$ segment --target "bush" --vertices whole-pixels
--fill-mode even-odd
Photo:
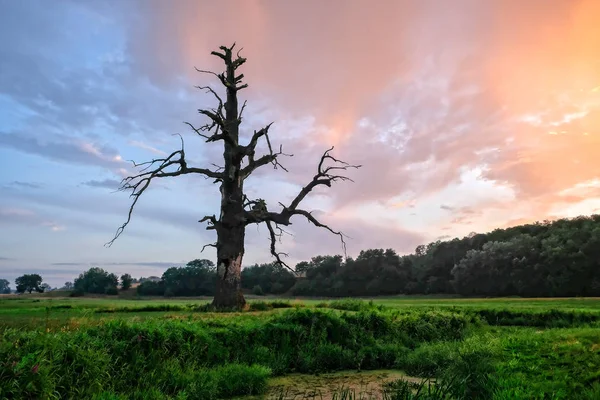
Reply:
[[[473,311],[471,313],[482,319],[491,325],[510,326],[527,326],[556,328],[569,327],[585,325],[595,322],[600,321],[600,314],[573,310],[565,310],[531,311],[510,310],[502,309],[482,309]]]
[[[69,293],[69,297],[81,297],[85,294],[83,290],[79,289],[74,289]]]
[[[249,311],[266,311],[271,310],[273,309],[272,305],[266,302],[260,301],[256,302],[253,302],[249,303]]]
[[[137,295],[154,296],[161,296],[165,295],[165,286],[162,281],[158,282],[150,281],[143,281],[137,288]]]
[[[248,316],[243,319],[221,318],[195,320],[173,319],[150,319],[139,321],[116,319],[72,330],[51,332],[8,329],[0,332],[0,398],[101,398],[162,399],[185,395],[189,399],[208,399],[264,393],[268,375],[294,372],[305,373],[360,368],[403,368],[422,375],[434,370],[442,374],[462,353],[466,357],[457,372],[482,371],[480,367],[468,369],[485,353],[484,343],[471,342],[457,349],[453,343],[446,347],[437,343],[428,349],[423,343],[428,340],[445,340],[463,336],[468,324],[457,323],[461,317],[449,312],[413,312],[402,314],[376,310],[352,312],[301,308],[287,310],[258,318]],[[440,333],[425,335],[412,325],[420,319]],[[192,309],[182,305],[160,305],[165,308]],[[417,347],[416,357],[409,356],[408,347]],[[274,308],[272,304],[257,301],[258,307]],[[471,387],[479,387],[476,381]]]
[[[252,292],[254,295],[263,296],[264,294],[264,292],[261,286],[259,285],[255,285],[252,290]]]
[[[118,291],[117,287],[113,286],[110,286],[105,289],[105,294],[110,295],[118,295]]]
[[[116,275],[112,273],[109,273],[103,269],[97,267],[93,267],[81,274],[74,281],[74,289],[82,291],[86,293],[94,293],[101,294],[106,293],[108,287],[112,287],[116,288],[118,285],[118,279]]]

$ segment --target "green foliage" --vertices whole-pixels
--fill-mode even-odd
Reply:
[[[10,284],[8,280],[4,279],[0,279],[0,294],[9,294],[11,293]]]
[[[595,399],[599,391],[598,383],[600,379],[600,355],[597,351],[600,347],[600,338],[597,328],[571,329],[550,329],[541,331],[527,328],[503,328],[500,333],[503,355],[496,367],[496,373],[500,377],[498,399]]]
[[[259,285],[255,285],[252,289],[252,293],[255,295],[262,296],[265,294],[261,286]]]
[[[339,371],[341,375],[352,376],[352,371],[390,368],[427,379],[422,383],[412,378],[388,387],[385,398],[456,399],[596,399],[599,391],[600,341],[595,316],[600,314],[600,301],[593,299],[492,299],[486,300],[393,298],[374,301],[346,300],[326,302],[309,301],[299,304],[286,301],[249,301],[250,313],[213,313],[194,302],[170,300],[139,301],[88,297],[83,299],[0,299],[0,398],[210,399],[265,392],[266,378],[291,373],[321,373]],[[347,388],[334,394],[335,398],[372,399],[358,390]],[[521,325],[523,320],[532,320],[532,328]],[[495,321],[492,327],[478,319]],[[237,377],[226,381],[228,375]]]
[[[600,296],[600,215],[580,217],[500,229],[484,234],[472,234],[466,237],[443,242],[439,241],[417,247],[414,254],[399,257],[392,249],[371,249],[362,251],[357,258],[344,260],[341,256],[317,256],[296,265],[296,271],[304,275],[291,290],[294,295],[338,297],[402,294],[458,294],[468,296],[525,296],[529,297],[568,296]]]
[[[233,320],[217,319],[205,321],[157,320],[134,322],[116,320],[75,330],[50,332],[5,330],[0,339],[0,379],[8,384],[2,386],[0,397],[17,398],[38,398],[50,393],[57,393],[65,397],[85,398],[104,391],[106,396],[133,396],[153,388],[156,395],[171,396],[184,392],[191,398],[208,398],[260,393],[265,390],[267,377],[272,373],[312,372],[359,368],[368,364],[369,368],[393,367],[404,357],[408,347],[419,343],[422,339],[410,325],[419,318],[410,318],[405,314],[375,311],[343,312],[305,309],[286,310],[268,317],[247,319],[242,324]],[[466,329],[466,324],[455,327],[441,322],[441,313],[436,324],[441,331],[435,338],[442,340],[454,339],[458,333],[447,329]]]
[[[122,290],[127,290],[131,287],[132,283],[132,278],[130,274],[124,274],[122,275],[121,276],[121,286]]]
[[[139,307],[101,307],[94,310],[95,313],[133,313],[148,312],[171,311],[189,311],[195,308],[194,304],[183,305],[173,304],[158,304],[154,305],[147,305]]]
[[[74,289],[69,293],[69,297],[83,297],[85,293],[84,292],[82,289]]]
[[[185,267],[171,267],[164,272],[160,280],[156,281],[141,279],[142,283],[137,288],[138,295],[153,296],[165,296],[169,297],[180,296],[194,296],[213,295],[216,282],[216,270],[212,261],[203,259],[197,259],[189,262]]]
[[[192,260],[184,267],[171,267],[164,272],[161,280],[164,284],[165,290],[165,296],[168,292],[168,296],[189,296],[210,295],[214,294],[214,289],[216,282],[216,269],[213,262],[209,260]]]
[[[116,291],[118,283],[118,278],[114,273],[110,273],[99,267],[93,267],[81,274],[74,281],[74,290],[79,292],[99,294],[117,294]]]
[[[146,280],[139,285],[136,290],[139,295],[150,296],[161,296],[165,295],[165,285],[163,281],[156,282],[150,280]]]
[[[293,274],[284,267],[275,263],[270,263],[268,264],[256,264],[242,269],[241,276],[242,287],[248,290],[252,289],[254,294],[254,289],[256,286],[260,286],[264,294],[282,294],[286,292],[295,284],[296,280]]]
[[[600,321],[600,314],[596,313],[570,310],[559,310],[553,309],[535,312],[520,310],[492,309],[482,308],[484,309],[474,310],[471,313],[479,317],[491,325],[510,326],[517,326],[554,327],[570,327],[587,325],[594,322]]]
[[[118,295],[118,291],[116,287],[112,286],[110,286],[105,289],[105,294],[110,295]]]
[[[21,293],[27,292],[31,293],[32,291],[43,292],[43,289],[41,288],[42,278],[39,274],[26,274],[19,277],[15,280],[16,288],[16,292]]]

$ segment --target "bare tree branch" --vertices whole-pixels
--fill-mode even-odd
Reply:
[[[247,101],[245,100],[240,110],[238,118],[238,119],[241,124],[242,118],[242,116],[247,104]]]
[[[228,67],[231,66],[231,71],[233,72],[246,62],[246,58],[240,56],[241,49],[237,52],[235,60],[233,58],[232,51],[235,46],[235,42],[231,47],[221,46],[219,47],[222,52],[214,51],[210,53],[222,59]],[[236,85],[240,83],[244,76],[241,74],[237,76],[228,76],[224,73],[217,74],[211,71],[195,69],[199,72],[211,74],[217,77],[221,82],[227,88],[236,92],[248,87],[248,84]]]
[[[277,238],[281,236],[281,234],[277,234],[274,229],[271,221],[266,221],[266,224],[269,231],[270,237],[270,251],[274,258],[275,257],[277,263],[287,268],[295,274],[296,272],[286,263],[281,259],[281,256],[289,257],[287,253],[277,252],[276,247]]]
[[[280,168],[287,172],[289,171],[278,161],[278,156],[282,155],[290,157],[294,155],[284,153],[281,145],[278,152],[274,152],[270,140],[268,132],[272,124],[271,123],[258,131],[255,131],[247,146],[240,146],[242,154],[248,158],[248,165],[242,169],[241,174],[243,178],[249,177],[253,171],[266,164],[271,163],[275,169]],[[268,154],[261,156],[259,159],[255,160],[255,150],[260,138],[264,138],[267,144],[268,150]]]
[[[181,149],[173,152],[168,156],[164,158],[160,158],[141,163],[137,163],[133,162],[134,167],[139,167],[144,166],[138,174],[126,177],[121,181],[121,185],[118,191],[131,191],[130,197],[134,198],[129,209],[127,221],[118,228],[115,235],[112,240],[105,244],[109,248],[124,230],[131,220],[133,211],[141,195],[146,191],[153,179],[168,177],[173,177],[188,174],[200,174],[208,178],[222,179],[223,175],[222,173],[203,168],[189,167],[185,158],[184,141],[180,134],[181,141]],[[178,168],[175,170],[168,170],[174,166]]]
[[[206,216],[202,218],[202,219],[197,222],[202,223],[203,223],[208,221],[208,225],[206,228],[206,230],[216,230],[218,226],[219,222],[218,221],[214,215],[209,215],[211,216]]]
[[[205,249],[207,247],[212,247],[216,248],[217,247],[217,243],[211,243],[204,245],[201,250],[201,254]]]
[[[271,252],[275,257],[278,263],[282,263],[275,249],[275,243],[273,240],[275,233],[271,224],[272,223],[283,226],[291,225],[291,217],[298,215],[304,216],[308,221],[317,227],[323,228],[340,237],[344,252],[346,255],[346,243],[344,239],[346,236],[341,231],[337,231],[319,221],[311,212],[298,208],[300,204],[315,187],[322,185],[329,187],[336,181],[353,181],[349,178],[342,175],[333,174],[332,171],[340,171],[351,169],[360,168],[360,165],[352,165],[333,157],[330,153],[333,149],[333,147],[324,152],[318,165],[317,173],[309,183],[303,187],[296,197],[292,200],[289,206],[286,206],[281,203],[282,211],[278,213],[273,212],[269,212],[264,201],[262,207],[254,207],[250,210],[245,210],[245,216],[246,224],[266,222],[271,234]],[[325,166],[326,161],[332,161],[333,165]],[[246,204],[256,204],[257,201],[250,201]],[[260,159],[254,163],[259,163]]]

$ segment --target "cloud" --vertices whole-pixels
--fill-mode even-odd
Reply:
[[[79,266],[84,264],[79,263],[61,262],[59,263],[53,263],[50,265],[57,266]]]
[[[0,147],[11,148],[27,153],[43,156],[53,160],[85,165],[100,166],[111,169],[117,168],[124,165],[121,157],[116,150],[107,145],[101,145],[84,141],[73,137],[63,137],[61,141],[46,141],[33,137],[29,137],[24,134],[14,134],[0,133]]]
[[[507,201],[519,203],[519,212],[550,212],[550,199],[558,192],[600,174],[595,161],[600,156],[598,98],[593,90],[600,81],[598,62],[598,28],[590,16],[598,12],[598,4],[593,1],[556,2],[549,8],[546,1],[532,0],[524,9],[513,2],[477,2],[464,0],[459,8],[427,0],[419,3],[385,2],[375,9],[351,2],[341,14],[336,6],[313,2],[267,7],[259,1],[245,6],[244,18],[198,24],[198,18],[216,11],[209,2],[182,2],[164,19],[163,6],[155,2],[142,4],[144,19],[152,23],[132,29],[130,50],[139,66],[157,85],[167,85],[170,76],[187,76],[189,80],[209,82],[193,73],[192,66],[221,68],[207,53],[218,45],[233,42],[238,32],[254,32],[244,36],[245,74],[251,88],[245,93],[251,104],[260,103],[247,123],[260,126],[274,119],[271,140],[295,155],[282,160],[291,173],[287,174],[265,168],[254,176],[258,183],[271,179],[284,190],[273,191],[285,200],[298,188],[311,179],[322,150],[335,143],[335,156],[364,167],[347,173],[356,183],[341,183],[328,190],[316,191],[311,198],[331,199],[330,209],[343,209],[348,214],[372,203],[392,208],[416,205],[435,195],[439,205],[451,207],[448,223],[473,225],[470,229],[485,229],[496,220],[474,208],[501,209],[504,216],[511,211]],[[466,209],[461,203],[447,205],[441,193],[448,187],[456,187],[465,168],[482,170],[469,190],[478,185],[491,193],[500,190],[511,193],[498,200],[484,199]],[[327,21],[327,36],[317,31],[295,34],[303,25],[295,21],[314,21],[317,17]],[[223,2],[218,10],[236,7],[236,3]],[[568,131],[568,135],[547,135],[549,131]],[[159,54],[169,62],[151,63]],[[166,34],[175,26],[184,27],[173,35]],[[571,15],[573,23],[565,23],[564,15]],[[359,15],[363,29],[355,30]]]
[[[163,151],[149,145],[145,143],[138,141],[133,140],[128,142],[131,146],[137,147],[146,150],[155,154],[163,156],[167,155],[167,153]]]
[[[3,182],[44,182],[34,198],[25,185],[9,184],[1,204],[0,223],[59,230],[68,225],[62,235],[72,238],[74,218],[109,225],[127,213],[126,197],[106,197],[93,187],[110,187],[130,172],[122,159],[144,160],[148,153],[160,155],[173,148],[173,133],[181,133],[186,140],[186,152],[201,166],[220,162],[221,146],[208,146],[183,127],[182,120],[197,122],[196,108],[212,105],[211,97],[191,87],[215,82],[214,77],[196,73],[192,67],[221,70],[220,62],[209,51],[237,40],[248,60],[243,71],[250,86],[241,96],[249,101],[242,127],[244,141],[255,130],[273,121],[271,140],[295,156],[281,160],[290,173],[264,166],[247,183],[248,195],[266,198],[269,205],[289,201],[313,176],[321,153],[334,144],[334,156],[363,167],[346,172],[354,181],[315,190],[302,206],[323,210],[325,219],[350,234],[349,251],[386,245],[401,250],[448,233],[488,229],[525,218],[541,219],[567,213],[586,213],[599,207],[592,201],[600,197],[598,188],[584,186],[600,176],[600,47],[599,2],[591,0],[531,0],[527,2],[459,0],[451,4],[430,0],[415,2],[380,1],[375,8],[355,0],[340,4],[311,0],[295,3],[181,1],[167,5],[159,0],[83,3],[63,0],[47,11],[42,2],[7,2],[0,16],[0,36],[15,38],[0,44],[0,122],[0,147],[7,160],[28,166],[14,172],[0,172]],[[219,207],[218,193],[202,181],[187,178],[168,182],[173,198],[163,191],[147,193],[130,227],[162,238],[167,227],[204,232],[196,221]],[[340,248],[336,237],[300,222],[293,224],[294,237],[285,240],[291,254],[309,258],[315,252],[331,253]],[[265,257],[266,237],[248,231],[249,257]],[[175,259],[173,243],[164,238],[165,259]],[[60,209],[61,217],[56,219],[48,209]],[[20,214],[14,210],[30,210],[34,215]],[[84,182],[75,192],[72,185]]]
[[[54,222],[44,222],[40,225],[44,226],[49,227],[52,232],[59,232],[63,231],[67,229],[66,226],[58,224]]]
[[[106,188],[116,190],[120,187],[120,182],[116,180],[112,179],[105,179],[100,181],[98,180],[92,180],[85,182],[82,183],[82,185],[99,188]]]
[[[53,266],[118,266],[141,266],[145,267],[168,268],[175,266],[179,266],[188,262],[165,262],[149,261],[145,262],[143,261],[141,262],[59,262],[50,264]]]
[[[26,225],[36,227],[44,227],[53,232],[58,232],[66,230],[66,226],[56,222],[51,219],[41,216],[32,210],[24,208],[10,207],[4,207],[0,206],[0,224],[5,224]]]
[[[30,189],[40,189],[43,187],[40,183],[26,182],[14,181],[10,183],[11,186],[20,187]]]
[[[4,257],[0,257],[0,261],[17,261],[14,258]]]

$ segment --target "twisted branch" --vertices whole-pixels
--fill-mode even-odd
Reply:
[[[245,210],[245,221],[246,225],[257,223],[265,222],[269,230],[271,238],[271,254],[276,258],[276,262],[286,266],[288,266],[280,260],[280,254],[275,249],[276,244],[274,239],[276,238],[275,232],[271,223],[273,223],[277,226],[286,226],[291,225],[291,217],[298,215],[304,216],[308,221],[317,227],[323,228],[340,237],[344,252],[346,256],[346,243],[344,239],[347,236],[340,231],[337,231],[319,221],[311,212],[298,208],[300,204],[315,187],[323,185],[329,187],[336,181],[351,181],[353,180],[343,175],[334,174],[332,171],[340,171],[360,168],[360,165],[353,165],[335,158],[330,154],[333,149],[333,147],[324,152],[318,165],[317,173],[309,183],[301,189],[297,196],[292,201],[288,207],[280,203],[282,210],[278,213],[268,211],[265,204],[264,209],[256,210],[257,209]],[[332,165],[325,166],[326,161],[333,161]],[[246,202],[249,204],[255,204],[252,202]]]
[[[271,163],[275,169],[280,168],[287,172],[289,171],[278,161],[278,156],[282,155],[291,157],[294,154],[287,154],[283,152],[281,144],[278,152],[274,152],[271,143],[270,138],[268,133],[270,128],[273,123],[271,123],[258,131],[255,131],[247,146],[240,146],[240,151],[248,160],[248,165],[241,170],[241,175],[244,179],[251,175],[253,171],[264,165]],[[255,151],[260,138],[264,138],[267,144],[268,150],[268,154],[262,156],[258,159],[255,159]]]
[[[274,229],[271,221],[265,221],[266,224],[269,231],[270,237],[270,252],[275,258],[277,263],[285,267],[294,273],[296,272],[286,263],[281,259],[281,256],[289,257],[287,253],[277,252],[276,247],[276,242],[278,238],[281,243],[282,233],[277,234]],[[275,226],[280,229],[277,225]]]
[[[122,181],[118,191],[131,191],[130,197],[134,199],[129,209],[126,221],[117,230],[112,240],[104,245],[110,247],[118,237],[119,237],[131,220],[133,211],[140,197],[146,190],[154,179],[158,178],[173,177],[188,174],[200,174],[208,178],[222,179],[222,173],[217,172],[202,168],[189,167],[185,158],[184,141],[180,134],[181,142],[181,149],[173,152],[168,157],[155,159],[141,163],[136,163],[132,161],[134,167],[143,167],[139,174],[126,177]],[[177,166],[177,169],[169,171],[171,166]]]

